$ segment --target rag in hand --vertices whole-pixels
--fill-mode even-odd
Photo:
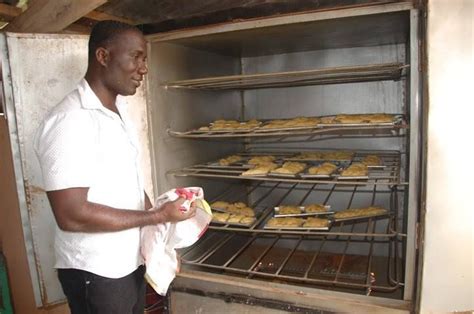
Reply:
[[[174,201],[180,197],[187,199],[179,210],[188,211],[192,202],[196,203],[196,215],[192,218],[175,223],[167,223],[143,227],[141,230],[141,252],[146,265],[146,271],[145,278],[158,294],[165,295],[171,282],[179,271],[179,263],[176,249],[188,247],[193,244],[203,235],[212,219],[212,214],[209,206],[204,199],[204,194],[202,188],[198,187],[189,187],[170,190],[158,197],[155,202],[155,208],[160,208],[165,202]]]

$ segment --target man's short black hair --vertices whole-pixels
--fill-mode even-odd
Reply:
[[[97,23],[93,28],[90,35],[89,42],[88,50],[89,62],[93,60],[95,53],[96,49],[100,47],[105,47],[109,43],[117,36],[123,33],[123,32],[132,30],[134,31],[141,32],[138,28],[132,25],[123,22],[111,20],[105,20]]]

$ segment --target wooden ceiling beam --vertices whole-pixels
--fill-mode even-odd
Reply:
[[[44,0],[35,0],[26,10],[11,21],[4,29],[5,31],[20,32],[60,32],[68,26],[106,2],[108,0],[60,0],[56,1]]]
[[[136,24],[136,22],[130,19],[125,18],[112,15],[102,12],[95,10],[96,11],[92,11],[84,16],[84,18],[86,18],[97,21],[110,20],[114,20],[119,21],[130,24]]]
[[[19,8],[6,4],[0,3],[0,21],[5,22],[9,22],[22,13],[22,10]]]
[[[95,21],[110,20],[115,20],[120,21],[131,24],[136,24],[136,22],[130,19],[120,17],[95,10],[90,12],[85,15],[80,19],[74,23],[67,26],[63,31],[74,33],[89,33],[91,29],[91,26],[87,26],[83,22],[84,19]],[[20,15],[23,11],[19,8],[11,5],[0,3],[0,22],[10,22]],[[31,4],[34,2],[30,0],[29,3]]]

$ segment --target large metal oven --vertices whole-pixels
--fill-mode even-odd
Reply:
[[[178,185],[204,185],[208,201],[245,202],[256,210],[256,220],[252,225],[213,224],[198,244],[181,252],[183,270],[175,282],[171,294],[171,307],[178,314],[198,308],[206,312],[222,312],[230,306],[238,312],[251,311],[253,305],[269,311],[309,311],[318,309],[332,311],[372,311],[409,310],[413,304],[415,287],[416,226],[419,194],[420,152],[420,112],[418,11],[405,3],[291,15],[150,36],[150,72],[148,80],[149,122],[157,192]],[[364,180],[342,180],[301,177],[243,176],[240,167],[217,167],[216,160],[232,154],[245,156],[270,155],[283,159],[305,151],[342,150],[356,152],[350,162],[358,162],[369,153],[382,157],[385,167],[369,171],[369,178]],[[283,204],[313,204],[326,204],[336,211],[377,205],[388,209],[390,214],[382,217],[337,222],[327,231],[266,229],[265,225],[274,214],[273,207]],[[218,119],[253,120],[264,121],[297,117],[326,116],[340,114],[389,113],[403,117],[396,123],[388,124],[323,126],[303,128],[224,130],[198,129]]]
[[[418,12],[409,1],[287,15],[149,35],[149,72],[146,86],[131,98],[133,115],[139,127],[144,153],[144,169],[153,175],[148,178],[149,193],[157,195],[177,186],[203,186],[207,200],[243,201],[255,209],[256,221],[247,227],[213,223],[203,238],[193,247],[181,251],[182,268],[170,291],[170,307],[173,314],[200,311],[208,313],[237,312],[325,311],[382,312],[411,311],[416,295],[417,227],[420,191],[421,120]],[[51,246],[53,219],[41,183],[41,175],[32,150],[32,134],[46,111],[74,86],[85,70],[87,37],[82,36],[28,35],[8,34],[2,38],[3,69],[6,110],[15,161],[15,167],[29,260],[38,306],[61,302],[62,294],[52,268]],[[272,154],[282,159],[306,151],[350,151],[355,153],[348,162],[357,162],[371,153],[382,157],[384,167],[370,170],[366,179],[341,180],[329,178],[276,177],[241,177],[242,169],[213,167],[213,162],[232,153],[246,156]],[[270,230],[263,227],[272,216],[274,207],[283,204],[307,204],[312,203],[329,204],[334,211],[376,205],[389,210],[386,216],[335,222],[329,230]],[[397,123],[344,125],[278,129],[262,132],[252,130],[217,132],[195,131],[217,119],[256,120],[262,121],[299,117],[337,115],[335,114],[384,113],[398,115]],[[49,59],[47,72],[35,66]],[[13,55],[22,50],[23,60]]]

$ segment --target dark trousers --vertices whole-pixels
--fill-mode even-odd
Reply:
[[[146,288],[144,279],[145,267],[141,266],[132,273],[122,278],[114,279],[103,277],[86,271],[74,269],[58,269],[58,277],[68,301],[69,306],[72,314],[139,314],[143,314],[145,302],[145,290]]]

